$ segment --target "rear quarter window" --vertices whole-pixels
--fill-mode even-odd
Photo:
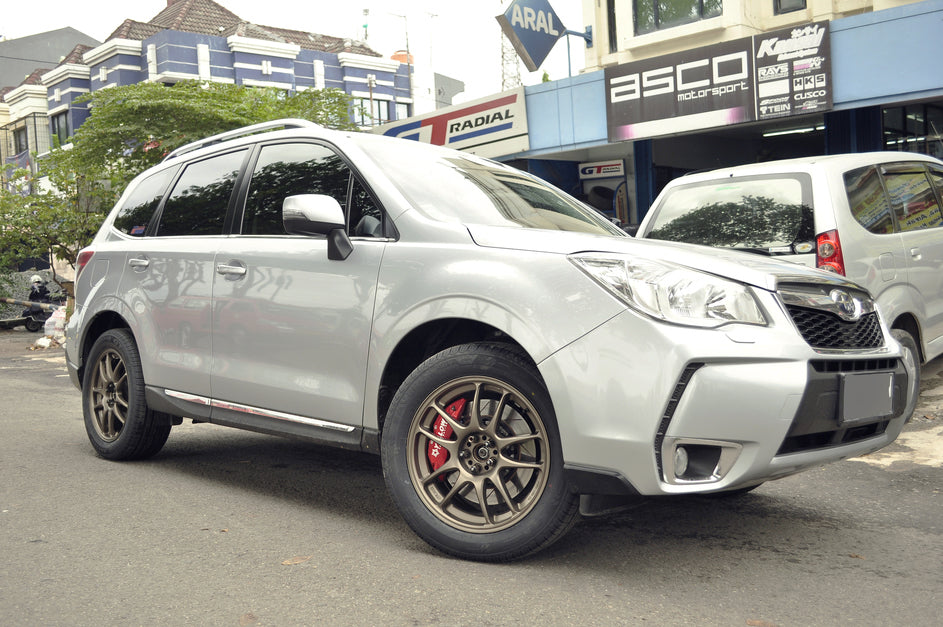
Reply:
[[[113,227],[125,234],[136,237],[143,237],[151,219],[166,191],[176,169],[168,168],[141,180],[129,194],[119,209],[113,222]]]
[[[893,233],[895,229],[888,202],[877,167],[869,166],[849,171],[844,174],[844,183],[851,213],[855,220],[870,232],[877,234]]]

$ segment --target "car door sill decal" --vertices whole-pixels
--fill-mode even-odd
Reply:
[[[355,427],[308,417],[270,410],[214,399],[173,390],[165,389],[165,393],[171,397],[194,403],[238,412],[246,414],[260,416],[349,433],[354,431]]]

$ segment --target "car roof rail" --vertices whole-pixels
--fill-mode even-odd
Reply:
[[[163,161],[212,145],[233,139],[254,134],[278,129],[299,128],[323,128],[322,126],[308,120],[296,118],[285,118],[256,124],[221,133],[178,147],[164,157]]]

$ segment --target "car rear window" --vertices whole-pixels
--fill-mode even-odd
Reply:
[[[790,254],[811,252],[814,248],[814,221],[811,192],[811,179],[806,173],[784,175],[740,177],[678,186],[666,192],[657,205],[646,236],[650,238],[746,250],[768,254]]]

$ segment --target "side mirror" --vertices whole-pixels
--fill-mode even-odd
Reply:
[[[343,210],[337,200],[327,195],[313,194],[304,194],[286,197],[283,202],[282,211],[283,225],[287,233],[301,235],[326,235],[328,240],[328,258],[332,260],[344,260],[352,253],[352,245],[345,229],[346,225]]]

